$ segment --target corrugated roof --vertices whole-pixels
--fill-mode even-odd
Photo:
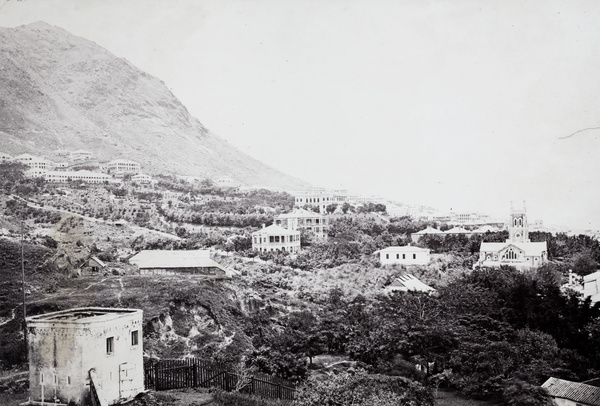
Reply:
[[[458,226],[446,231],[445,230],[445,234],[470,234],[470,232],[463,228]]]
[[[411,274],[405,274],[396,279],[396,280],[386,287],[387,290],[413,291],[420,292],[435,292],[435,289],[425,284]]]
[[[422,235],[420,234],[444,234],[444,232],[439,230],[432,227],[427,227],[427,228],[412,234]]]
[[[225,268],[210,258],[210,254],[208,250],[145,250],[136,254],[129,259],[130,263],[136,265],[141,269],[160,268],[218,268],[226,272]]]
[[[547,389],[550,395],[554,397],[566,399],[580,403],[584,403],[587,405],[596,406],[600,406],[600,388],[595,386],[560,379],[551,377],[541,386],[546,389]]]

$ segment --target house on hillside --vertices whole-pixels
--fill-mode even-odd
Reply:
[[[509,233],[509,237],[504,243],[498,242],[482,242],[480,246],[480,252],[479,259],[476,265],[483,266],[498,267],[502,265],[509,265],[518,268],[527,268],[536,267],[546,263],[548,259],[547,255],[548,251],[546,241],[540,242],[531,242],[528,235],[528,227],[525,207],[517,211],[511,207],[511,215],[508,229]]]
[[[151,176],[146,174],[141,173],[137,173],[139,174],[133,175],[131,180],[140,184],[148,184],[152,183],[153,180]]]
[[[289,213],[281,214],[274,219],[274,224],[289,230],[295,230],[313,233],[316,239],[322,241],[327,240],[328,221],[327,217],[319,213],[312,212],[304,209],[296,209]]]
[[[192,275],[205,276],[215,278],[224,278],[228,276],[226,268],[210,258],[210,250],[143,250],[129,258],[129,263],[138,267],[141,275]]]
[[[592,304],[596,303],[600,301],[600,271],[599,271],[583,276],[583,295],[584,299],[590,296]]]
[[[67,310],[27,317],[29,364],[29,386],[30,404],[82,404],[91,397],[97,399],[99,405],[110,405],[119,404],[132,399],[144,390],[143,352],[142,343],[142,310],[88,307]]]
[[[11,163],[13,160],[12,156],[6,153],[0,152],[0,164],[9,163]]]
[[[107,167],[107,171],[114,176],[121,176],[127,174],[134,175],[140,173],[141,169],[141,165],[137,162],[124,159],[116,159],[108,162]]]
[[[413,243],[417,243],[420,239],[421,237],[431,235],[443,236],[444,232],[435,228],[429,226],[423,230],[416,232],[411,234],[411,239]]]
[[[392,264],[413,265],[424,265],[430,262],[430,251],[431,250],[410,245],[406,246],[393,246],[377,251],[379,255],[381,264],[384,265]]]
[[[289,230],[277,225],[270,225],[252,233],[252,249],[261,252],[285,251],[291,253],[296,253],[300,251],[300,231],[296,230]]]
[[[590,385],[583,383],[574,382],[552,377],[542,384],[542,388],[545,388],[554,401],[559,406],[600,406],[600,387]]]
[[[395,280],[383,290],[387,293],[398,291],[405,292],[416,292],[430,294],[437,293],[436,289],[432,288],[421,281],[411,274],[403,275]]]
[[[82,273],[96,273],[104,271],[108,266],[102,261],[95,256],[92,256],[89,258],[78,267]]]
[[[464,235],[467,237],[469,237],[472,233],[464,228],[459,226],[456,226],[444,232],[444,235]]]

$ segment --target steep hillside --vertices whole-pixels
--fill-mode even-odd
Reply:
[[[84,149],[94,152],[101,161],[120,157],[136,160],[150,173],[163,172],[202,177],[229,176],[246,185],[262,185],[287,189],[296,189],[305,186],[303,182],[275,170],[244,154],[205,128],[196,118],[192,117],[180,102],[159,79],[151,76],[92,42],[72,35],[62,29],[40,22],[11,29],[0,28],[0,138],[3,151],[12,154],[28,152],[51,157],[52,151]]]

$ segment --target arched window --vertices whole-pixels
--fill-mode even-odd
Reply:
[[[514,252],[512,248],[506,251],[502,257],[502,259],[513,260],[518,259],[518,254]]]

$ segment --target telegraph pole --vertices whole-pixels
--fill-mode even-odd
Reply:
[[[25,348],[27,348],[27,337],[26,314],[26,307],[25,284],[25,278],[24,255],[24,220],[21,220],[21,259],[22,281],[22,294],[23,304],[22,302],[23,308],[23,328]]]

